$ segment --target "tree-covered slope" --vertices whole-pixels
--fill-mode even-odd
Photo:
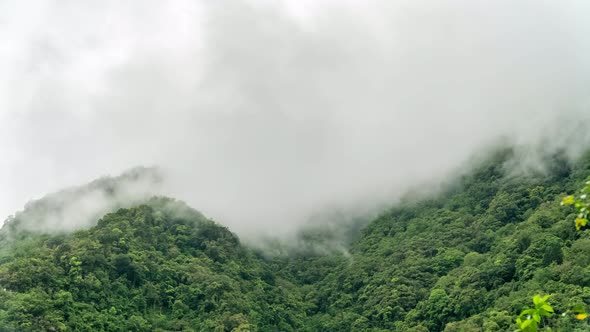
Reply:
[[[202,331],[294,330],[302,319],[299,299],[290,295],[291,284],[274,276],[260,259],[241,245],[235,235],[182,204],[166,199],[154,199],[146,204],[106,215],[91,229],[67,235],[53,236],[33,236],[20,241],[0,258],[0,295],[0,330],[11,331],[71,330],[82,331],[149,331],[153,330]]]
[[[16,236],[20,233],[29,231],[38,232],[48,232],[71,231],[89,227],[95,225],[97,220],[105,214],[123,207],[130,207],[144,202],[153,195],[153,190],[158,188],[162,181],[162,176],[157,168],[136,167],[127,171],[116,177],[103,177],[84,185],[67,188],[45,196],[39,199],[28,202],[23,210],[8,218],[0,229],[0,240]]]
[[[551,301],[558,312],[562,313],[579,303],[590,303],[590,237],[586,231],[577,232],[574,225],[575,212],[559,205],[565,192],[574,192],[590,174],[589,158],[570,166],[557,156],[548,160],[549,173],[514,175],[505,163],[510,154],[501,153],[460,180],[446,192],[430,199],[404,203],[391,209],[365,228],[359,240],[351,245],[350,256],[335,264],[335,259],[320,257],[311,260],[303,258],[284,264],[284,272],[301,287],[305,299],[313,304],[307,325],[318,331],[510,331],[516,330],[515,318],[536,293],[553,294]],[[560,318],[554,317],[548,322],[564,331],[572,331],[576,328],[589,330],[584,322],[575,322],[571,315]]]
[[[243,245],[234,234],[182,204],[169,199],[157,198],[137,207],[119,210],[103,217],[94,228],[69,234],[41,235],[28,232],[16,241],[4,242],[0,251],[0,331],[80,330],[141,331],[481,331],[512,331],[516,329],[515,318],[529,303],[534,293],[551,294],[550,302],[558,313],[567,313],[575,304],[590,303],[590,232],[575,229],[575,210],[559,204],[564,195],[575,192],[590,174],[590,157],[571,165],[558,155],[548,158],[545,172],[521,174],[506,166],[512,152],[503,151],[452,183],[442,192],[425,198],[404,200],[367,225],[349,245],[345,253],[301,250],[278,256],[269,256]],[[586,322],[565,314],[545,319],[544,323],[562,331],[590,331]],[[314,236],[307,231],[305,236],[322,243],[321,231]]]

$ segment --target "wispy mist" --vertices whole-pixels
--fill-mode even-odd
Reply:
[[[138,167],[125,172],[118,177],[103,177],[86,184],[63,189],[57,192],[46,195],[41,199],[32,201],[26,204],[23,210],[16,213],[7,220],[15,229],[28,231],[50,233],[74,231],[91,227],[106,214],[122,208],[127,208],[148,202],[159,189],[162,181],[159,171],[155,168]]]
[[[589,94],[590,78],[590,4],[586,1],[273,1],[99,1],[7,1],[0,3],[0,146],[0,215],[11,214],[32,198],[107,174],[115,174],[136,165],[159,165],[166,175],[162,193],[181,199],[242,235],[287,232],[325,209],[346,207],[360,212],[394,200],[415,184],[439,180],[467,160],[473,153],[501,140],[520,145],[537,145],[552,149],[566,147],[573,137],[590,144],[590,132],[576,126],[590,122]],[[568,149],[572,157],[579,151]]]

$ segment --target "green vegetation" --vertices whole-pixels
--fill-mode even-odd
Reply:
[[[538,294],[533,297],[534,308],[525,309],[519,316],[516,321],[521,331],[530,332],[534,332],[538,331],[539,324],[542,324],[542,319],[545,317],[551,317],[554,313],[554,308],[547,303],[548,295],[542,297]]]
[[[0,284],[4,291],[0,289],[0,330],[15,331],[101,331],[147,331],[156,330],[191,331],[249,331],[255,326],[264,331],[270,326],[280,330],[292,330],[301,319],[302,302],[289,291],[294,287],[287,281],[275,278],[262,260],[239,244],[238,239],[230,232],[180,203],[165,199],[154,199],[145,205],[108,214],[89,230],[61,236],[33,236],[17,241],[8,256],[0,257]]]
[[[534,308],[530,308],[523,310],[516,320],[518,326],[520,331],[529,332],[535,332],[540,331],[539,325],[545,324],[544,317],[550,317],[554,315],[554,309],[547,301],[550,295],[546,295],[542,297],[538,294],[533,297]],[[563,318],[564,317],[569,314],[573,314],[573,317],[578,320],[584,320],[588,318],[588,315],[583,304],[578,305],[574,306],[573,310],[562,313]],[[551,327],[547,326],[545,331],[553,331]]]
[[[547,303],[548,295],[542,297],[538,294],[533,297],[533,302],[535,307],[523,310],[516,320],[518,326],[520,331],[529,332],[537,332],[539,329],[539,324],[543,324],[542,317],[551,317],[554,313],[554,308]],[[578,213],[578,215],[575,221],[575,226],[577,230],[586,226],[590,207],[590,201],[587,196],[590,191],[590,181],[586,181],[586,185],[581,191],[582,194],[577,198],[573,195],[566,196],[562,200],[561,205],[574,205]],[[577,320],[583,320],[588,317],[584,305],[576,305],[572,312]],[[551,330],[551,328],[547,326],[547,330]],[[567,312],[562,315],[567,315]]]
[[[577,190],[590,176],[590,156],[570,165],[557,155],[547,159],[548,173],[514,176],[505,166],[511,151],[503,151],[452,183],[444,192],[419,200],[407,200],[390,209],[364,227],[349,244],[346,253],[318,253],[306,247],[287,255],[269,256],[243,245],[234,234],[181,203],[166,198],[155,198],[145,204],[107,214],[92,228],[74,233],[53,235],[16,232],[9,221],[0,240],[0,331],[390,331],[501,332],[519,330],[528,331],[590,331],[583,304],[590,303],[590,233],[578,219],[587,217],[586,192],[563,201],[576,207],[561,207],[562,197]],[[320,244],[322,236],[306,231],[305,236]]]
[[[590,213],[590,181],[586,181],[585,185],[583,189],[581,189],[581,193],[578,197],[571,195],[564,197],[561,203],[563,205],[573,205],[578,213],[578,215],[575,221],[575,225],[578,230],[582,227],[585,227],[588,221],[588,217]]]

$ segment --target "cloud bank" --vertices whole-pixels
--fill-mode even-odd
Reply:
[[[0,4],[0,141],[0,214],[6,216],[21,208],[27,200],[107,174],[115,174],[137,165],[156,165],[164,171],[166,181],[160,192],[181,199],[244,236],[259,233],[288,233],[322,210],[345,207],[361,212],[394,200],[416,184],[439,180],[479,151],[501,139],[520,145],[567,146],[572,137],[590,144],[589,121],[590,45],[587,1],[351,1],[140,1],[38,1],[32,2],[5,1]]]

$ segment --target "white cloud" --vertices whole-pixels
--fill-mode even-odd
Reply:
[[[139,165],[160,165],[168,174],[167,193],[182,199],[240,233],[288,231],[325,206],[370,206],[390,201],[415,184],[442,177],[469,158],[474,152],[504,136],[522,144],[537,143],[550,132],[555,137],[566,137],[576,119],[589,120],[587,85],[590,77],[590,26],[583,14],[590,8],[586,1],[361,1],[219,1],[211,2],[38,1],[34,4],[14,1],[0,3],[0,76],[0,150],[4,152],[0,165],[0,214],[9,215],[29,200],[54,190]]]

